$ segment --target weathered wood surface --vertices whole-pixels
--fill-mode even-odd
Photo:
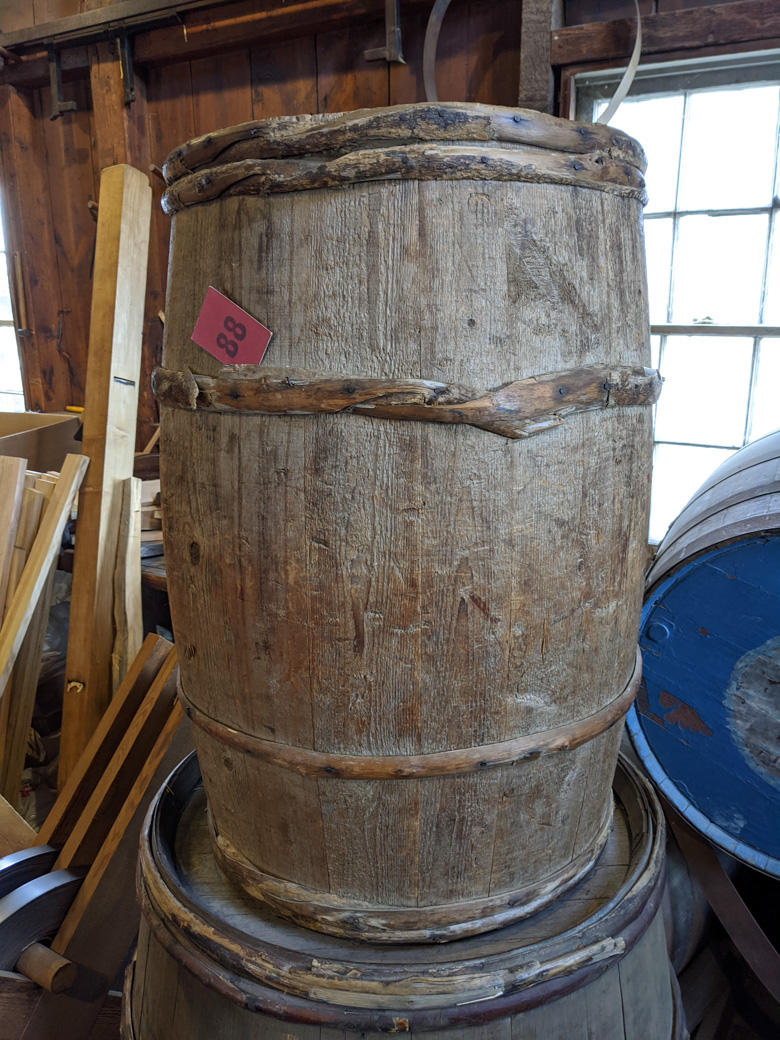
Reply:
[[[603,710],[624,691],[633,673],[644,560],[650,463],[650,409],[618,407],[576,414],[543,436],[513,441],[465,425],[359,420],[349,415],[256,415],[163,409],[161,449],[164,526],[170,597],[185,697],[203,716],[253,738],[325,754],[378,757],[427,755],[491,745],[569,725]],[[164,365],[219,378],[222,365],[189,340],[207,288],[215,285],[275,332],[267,362],[284,369],[355,374],[366,380],[423,380],[469,387],[497,387],[536,375],[597,365],[643,367],[650,360],[639,202],[610,191],[481,179],[457,181],[387,181],[264,197],[229,198],[180,211],[174,218]],[[467,899],[511,905],[514,893],[537,885],[594,849],[603,824],[619,726],[570,751],[480,773],[422,780],[334,780],[309,777],[242,753],[195,726],[216,832],[262,873],[312,891],[314,898],[352,900],[367,920],[370,905],[419,913]]]
[[[178,147],[166,158],[163,172],[169,184],[203,167],[219,166],[250,159],[286,158],[323,153],[335,156],[393,145],[458,141],[522,145],[577,154],[602,153],[612,159],[624,161],[644,172],[647,162],[640,144],[626,135],[601,125],[581,124],[515,108],[442,102],[310,115],[258,120],[220,130],[213,130]]]
[[[102,175],[90,328],[90,347],[82,450],[93,460],[79,497],[79,535],[74,561],[58,783],[61,790],[108,705],[112,691],[111,658],[114,645],[114,577],[124,481],[133,474],[142,344],[142,332],[152,192],[145,174],[124,164],[107,168]]]
[[[124,1027],[139,1040],[179,1040],[187,1029],[194,1037],[211,1035],[217,1023],[232,1039],[276,1034],[283,1029],[291,1037],[379,1036],[388,1031],[422,1036],[509,1037],[597,1036],[602,1040],[681,1038],[684,1034],[658,912],[662,876],[664,829],[658,804],[643,782],[620,766],[616,780],[616,813],[605,852],[591,877],[550,909],[522,924],[453,944],[398,949],[325,937],[287,923],[243,897],[218,871],[209,847],[204,796],[197,783],[197,763],[181,765],[160,797],[143,836],[139,882],[144,912],[135,969],[128,972]],[[564,1033],[550,1032],[566,1020],[585,1030]]]
[[[527,437],[562,424],[570,416],[589,409],[653,404],[660,394],[661,380],[656,371],[642,368],[614,368],[595,366],[572,371],[535,376],[488,391],[421,380],[382,380],[252,366],[238,366],[220,373],[217,378],[158,369],[154,376],[155,395],[161,405],[222,412],[242,412],[252,414],[359,414],[370,418],[397,419],[466,424],[514,439]]]
[[[612,192],[647,202],[642,172],[622,159],[614,160],[602,153],[549,153],[519,145],[456,145],[436,142],[424,145],[406,145],[396,148],[372,148],[331,159],[247,159],[206,169],[174,181],[163,196],[163,209],[170,214],[192,205],[237,195],[262,195],[350,185],[357,182],[390,179],[437,180],[488,180],[571,185]]]

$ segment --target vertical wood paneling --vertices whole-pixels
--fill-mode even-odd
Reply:
[[[388,104],[389,93],[388,64],[383,61],[365,61],[364,50],[384,45],[384,23],[374,22],[351,26],[345,29],[319,35],[316,40],[317,58],[317,87],[318,111],[325,112],[347,111],[367,107],[382,107]]]
[[[232,52],[229,57],[219,56],[200,59],[191,63],[193,96],[193,115],[196,135],[202,135],[223,127],[245,122],[252,118],[252,100],[250,55],[248,49]]]
[[[53,197],[60,197],[50,187],[43,127],[47,115],[42,111],[40,92],[23,92],[7,86],[0,89],[0,114],[4,191],[11,234],[8,248],[21,254],[23,286],[31,335],[21,340],[21,357],[28,407],[37,410],[50,411],[62,409],[71,402],[71,375],[68,361],[61,352],[59,324],[62,301],[59,282],[52,204]]]
[[[161,168],[167,154],[178,145],[195,136],[192,72],[190,61],[167,66],[161,66],[150,70],[147,77],[147,114],[151,162]],[[167,260],[169,252],[170,220],[162,211],[160,201],[165,185],[154,175],[151,179],[153,194],[152,221],[152,238],[156,241],[161,259],[162,294],[164,299],[167,286]]]
[[[471,3],[469,9],[469,66],[467,92],[467,100],[486,104],[515,106],[518,98],[520,33],[522,0],[499,4],[486,0],[478,0]]]
[[[281,116],[312,113],[317,111],[317,65],[316,44],[314,36],[267,45],[255,45],[250,52],[251,70],[252,118],[259,119]]]
[[[71,377],[71,404],[83,405],[89,331],[89,310],[96,225],[86,203],[91,199],[97,199],[98,193],[94,175],[89,88],[86,81],[80,81],[63,87],[66,96],[76,101],[78,109],[55,121],[45,119],[42,123],[51,185],[56,184],[52,217],[57,259],[57,272],[62,298],[62,334],[59,351],[69,366]],[[48,108],[50,95],[48,90],[42,92],[43,108]]]

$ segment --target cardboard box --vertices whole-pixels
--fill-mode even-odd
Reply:
[[[0,455],[27,459],[27,468],[43,472],[60,469],[67,454],[81,454],[81,442],[74,439],[80,429],[79,417],[68,413],[0,412]]]

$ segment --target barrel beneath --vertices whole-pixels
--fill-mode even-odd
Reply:
[[[139,884],[144,914],[135,965],[128,970],[124,1029],[127,1040],[196,1040],[221,1033],[235,1040],[272,1036],[308,1037],[313,1026],[344,1033],[449,1033],[475,1040],[480,1036],[546,1036],[568,1024],[567,1040],[596,1036],[603,1040],[635,1040],[639,1036],[677,1040],[685,1035],[659,909],[663,886],[664,826],[658,803],[646,783],[622,761],[615,778],[615,813],[605,849],[592,875],[550,908],[529,920],[476,937],[436,946],[387,947],[322,936],[273,915],[224,879],[211,853],[205,798],[193,755],[170,778],[149,815],[142,844]]]

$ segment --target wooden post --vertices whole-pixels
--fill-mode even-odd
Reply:
[[[119,57],[115,43],[106,41],[89,47],[90,79],[97,160],[101,169],[124,162],[141,170],[149,170],[152,160],[147,114],[146,87],[143,72],[136,68],[134,72],[135,101],[128,105],[124,105],[124,90]],[[156,405],[149,389],[152,369],[161,362],[163,329],[157,314],[164,305],[164,284],[167,255],[161,255],[161,235],[152,234],[149,242],[148,265],[143,325],[143,350],[141,366],[141,389],[138,414],[138,447],[145,445],[153,433],[157,418]],[[154,219],[167,221],[157,205]],[[155,185],[155,199],[159,198],[163,185]]]
[[[111,658],[114,642],[113,619],[113,588],[124,479],[132,477],[141,361],[141,339],[152,194],[146,175],[124,164],[103,170],[95,259],[82,450],[93,460],[79,499],[78,528],[75,551],[58,785],[64,784],[108,705],[111,692]]]
[[[553,113],[554,106],[553,79],[550,60],[551,42],[551,29],[561,24],[561,0],[522,0],[521,16],[520,69],[518,106],[544,112]]]

